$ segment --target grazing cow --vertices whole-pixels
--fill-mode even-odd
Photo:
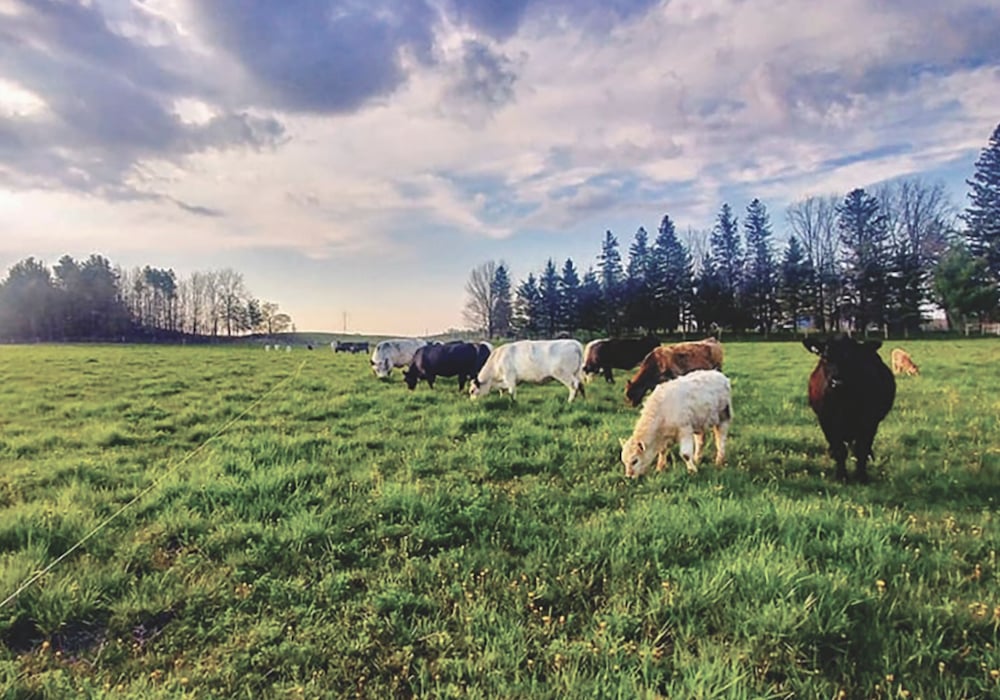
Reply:
[[[622,442],[621,458],[627,477],[636,478],[645,473],[656,455],[658,472],[665,468],[667,451],[675,443],[679,444],[680,452],[689,473],[697,473],[706,430],[712,428],[716,449],[715,465],[720,466],[724,463],[726,438],[733,415],[730,382],[726,376],[715,370],[696,370],[675,380],[658,385],[646,400],[632,435]]]
[[[913,361],[908,352],[901,348],[893,348],[890,355],[891,361],[891,366],[893,374],[905,374],[909,376],[919,375],[919,368]]]
[[[466,382],[474,377],[478,371],[479,345],[461,341],[454,341],[443,344],[437,343],[428,344],[418,348],[404,376],[405,382],[410,390],[414,390],[419,380],[424,379],[432,389],[437,376],[447,377],[458,376],[459,391],[464,390]]]
[[[894,376],[876,352],[882,346],[880,341],[859,342],[845,335],[823,341],[809,337],[803,340],[803,345],[810,351],[818,355],[819,360],[809,379],[808,390],[809,403],[816,415],[829,446],[830,453],[836,464],[836,477],[842,481],[847,479],[846,463],[848,447],[852,450],[857,463],[855,474],[860,482],[868,481],[866,468],[878,426],[893,406],[896,389]]]
[[[371,368],[376,377],[383,379],[389,377],[393,368],[410,366],[416,351],[428,343],[424,339],[402,338],[397,338],[382,341],[377,344],[371,356]]]
[[[516,385],[519,381],[540,382],[553,377],[569,389],[569,402],[578,394],[585,396],[582,380],[583,348],[578,341],[571,339],[554,340],[522,340],[500,346],[491,353],[470,387],[470,396],[474,399],[488,394],[494,384],[502,391],[508,391],[513,401],[515,397]]]
[[[596,374],[603,373],[607,383],[613,383],[612,368],[630,370],[643,359],[647,354],[660,345],[660,341],[651,335],[641,338],[622,338],[602,339],[591,341],[585,346],[584,355],[585,359],[583,369],[585,377],[588,382]]]
[[[360,342],[338,341],[334,341],[330,344],[335,353],[345,352],[354,354],[355,353],[367,353],[369,349],[369,343],[366,341]]]
[[[639,406],[643,396],[658,384],[676,378],[696,369],[710,369],[721,370],[723,362],[723,347],[716,338],[707,338],[701,341],[685,342],[663,347],[657,347],[644,357],[638,371],[626,384],[625,392],[626,400],[633,406]]]

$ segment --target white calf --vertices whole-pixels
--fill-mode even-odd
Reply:
[[[706,430],[712,428],[716,447],[715,465],[721,466],[725,459],[725,441],[732,418],[731,392],[729,379],[717,370],[697,370],[667,382],[659,384],[645,402],[631,437],[622,441],[621,457],[627,477],[635,478],[645,473],[656,455],[658,471],[666,465],[666,451],[676,442],[689,473],[697,472]]]
[[[583,347],[578,341],[570,339],[540,341],[524,340],[502,345],[491,353],[470,387],[470,396],[474,399],[489,392],[495,382],[500,391],[507,390],[513,401],[515,397],[516,385],[519,381],[540,382],[553,377],[569,389],[569,402],[579,393],[584,396],[582,381]]]

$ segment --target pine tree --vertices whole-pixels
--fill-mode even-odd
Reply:
[[[738,228],[738,220],[734,217],[729,204],[723,204],[710,237],[710,252],[713,273],[718,284],[721,306],[718,312],[720,316],[714,320],[720,325],[739,329],[743,327],[743,312],[740,304],[739,291],[741,286],[742,252]]]
[[[529,273],[528,277],[519,284],[515,292],[512,319],[512,330],[517,337],[530,338],[537,336],[540,329],[541,305],[541,296],[537,280],[533,274]]]
[[[560,311],[561,303],[559,285],[559,277],[553,260],[549,258],[539,281],[540,303],[540,330],[549,338],[554,338],[560,326]]]
[[[853,315],[855,328],[864,332],[869,323],[884,324],[888,299],[887,274],[889,267],[886,252],[887,231],[886,223],[877,199],[859,188],[850,192],[838,208],[838,226],[844,254],[843,262],[847,312]]]
[[[603,296],[602,303],[605,313],[605,328],[609,334],[616,334],[620,328],[623,315],[622,302],[622,289],[623,277],[622,264],[618,241],[611,231],[607,229],[599,258],[599,278]]]
[[[653,304],[655,324],[650,330],[661,328],[671,333],[681,324],[683,315],[690,305],[692,282],[692,266],[689,254],[676,235],[675,227],[669,216],[664,215],[651,251],[652,267],[649,286]]]
[[[505,337],[510,334],[512,317],[511,283],[508,271],[505,263],[501,262],[497,265],[492,282],[493,320],[493,337]]]
[[[965,237],[970,254],[984,259],[988,271],[995,281],[1000,280],[1000,123],[994,130],[987,146],[982,152],[975,165],[976,170],[971,180],[966,181],[971,189],[969,193],[970,204],[966,210],[963,217],[967,226]]]
[[[779,306],[785,320],[793,330],[797,329],[799,321],[811,307],[814,294],[813,287],[815,272],[797,237],[793,235],[789,240],[782,262],[779,289]]]
[[[702,259],[699,271],[695,278],[694,284],[695,290],[692,306],[692,311],[699,328],[704,332],[708,332],[713,328],[723,326],[721,321],[730,311],[729,301],[726,297],[720,275],[716,269],[710,253],[706,253]]]
[[[559,327],[572,334],[579,325],[579,301],[580,279],[572,259],[567,258],[562,269],[559,279]]]
[[[605,326],[602,292],[598,277],[592,267],[584,275],[580,285],[579,294],[579,304],[580,328],[589,331],[596,332],[602,330]]]
[[[768,214],[765,206],[756,198],[747,206],[747,214],[744,224],[747,252],[743,291],[743,296],[752,326],[766,334],[770,331],[774,320],[777,277],[770,241],[772,233]]]
[[[654,322],[650,286],[653,276],[653,265],[648,239],[648,234],[644,227],[639,227],[629,249],[629,257],[623,289],[624,304],[627,310],[624,321],[625,326],[629,328],[642,327],[650,330]]]
[[[959,243],[952,246],[941,258],[934,273],[934,285],[936,300],[946,312],[949,324],[953,328],[963,325],[971,318],[980,317],[995,309],[999,299],[997,282],[991,279],[984,258],[973,256],[963,244]]]

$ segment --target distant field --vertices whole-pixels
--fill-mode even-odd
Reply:
[[[905,342],[923,376],[899,379],[896,406],[878,432],[870,486],[838,485],[804,389],[815,358],[797,343],[726,343],[726,373],[732,379],[735,415],[726,467],[689,476],[680,465],[635,482],[623,479],[617,440],[630,434],[637,413],[622,401],[623,372],[611,387],[598,380],[572,405],[560,384],[519,387],[517,404],[495,394],[473,404],[450,379],[408,392],[397,370],[388,382],[372,378],[366,356],[317,351],[269,352],[253,347],[0,347],[0,600],[148,487],[150,491],[0,612],[0,697],[274,697],[979,698],[1000,696],[1000,521],[1000,340]]]

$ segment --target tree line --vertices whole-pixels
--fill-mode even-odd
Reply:
[[[278,304],[257,299],[246,288],[242,274],[229,268],[194,272],[182,279],[172,270],[148,266],[125,269],[114,265],[102,255],[94,254],[82,261],[65,254],[51,269],[33,256],[15,263],[0,283],[0,338],[10,341],[140,340],[186,336],[205,337],[234,336],[249,332],[276,333],[292,329],[292,317],[279,311]]]
[[[915,177],[885,182],[871,189],[857,188],[842,196],[811,196],[791,204],[785,212],[786,237],[779,247],[767,207],[757,198],[748,203],[741,222],[728,203],[721,206],[711,230],[688,229],[682,237],[668,213],[653,236],[642,226],[634,233],[625,258],[614,232],[606,230],[595,265],[582,272],[569,257],[559,266],[553,259],[512,287],[506,263],[490,261],[473,269],[466,287],[466,321],[488,336],[548,337],[579,332],[611,334],[731,331],[762,333],[812,328],[820,331],[877,329],[903,336],[918,331],[930,308],[943,308],[951,327],[996,317],[1000,284],[1000,124],[974,166],[967,209],[959,213],[942,186]]]

